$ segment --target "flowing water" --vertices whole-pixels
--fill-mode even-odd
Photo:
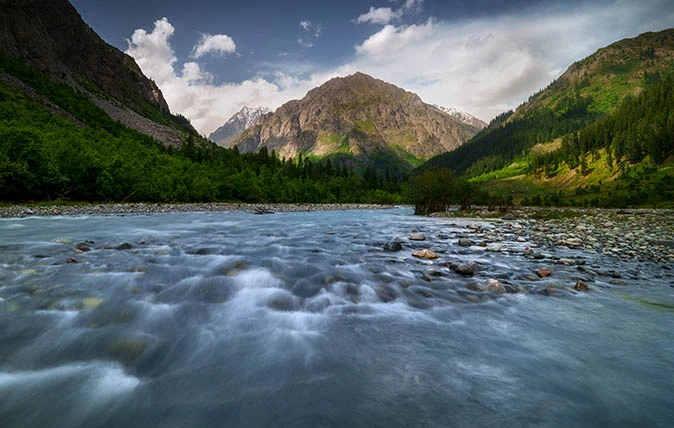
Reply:
[[[620,270],[623,283],[611,284],[611,276],[593,275],[547,260],[525,258],[521,251],[531,243],[517,241],[503,225],[463,220],[419,218],[405,208],[395,210],[289,213],[261,216],[243,213],[193,213],[122,216],[50,217],[0,220],[0,427],[450,427],[671,426],[674,416],[674,291],[671,267],[637,262],[619,264],[608,257],[551,250],[551,256],[568,257],[596,271]],[[457,246],[457,239],[470,233],[473,223],[487,230],[501,228],[501,253]],[[477,290],[489,278],[521,288],[520,293],[492,294]],[[481,267],[473,278],[454,274],[447,264],[474,261]],[[432,247],[441,257],[433,262],[413,258],[412,251]],[[404,250],[384,253],[382,245],[402,237]],[[576,279],[585,279],[592,290],[586,294],[571,291]],[[550,267],[554,275],[538,280],[530,274],[540,266]],[[426,234],[427,241],[415,242],[405,239],[414,231]]]

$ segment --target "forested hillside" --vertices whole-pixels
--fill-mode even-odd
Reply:
[[[283,162],[265,151],[255,154],[244,154],[221,148],[192,134],[185,145],[177,148],[165,145],[112,119],[85,96],[64,85],[52,82],[40,73],[6,56],[0,57],[0,201],[76,200],[81,201],[205,201],[286,202],[393,202],[398,200],[400,185],[396,179],[366,171],[365,176],[327,163],[315,163],[305,159]]]

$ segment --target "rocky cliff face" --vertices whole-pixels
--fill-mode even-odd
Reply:
[[[448,114],[426,104],[416,95],[390,84],[361,73],[357,73],[348,77],[332,79],[323,85],[308,92],[304,99],[287,102],[272,114],[261,117],[255,126],[246,130],[242,137],[235,142],[240,151],[249,152],[265,147],[270,151],[274,150],[283,158],[297,157],[300,153],[322,156],[337,153],[343,153],[366,159],[376,153],[391,152],[408,161],[423,159],[455,149],[470,138],[476,131]]]
[[[117,120],[132,128],[152,136],[168,144],[179,144],[184,138],[178,126],[172,126],[168,106],[161,92],[154,82],[145,76],[132,58],[106,43],[86,24],[73,6],[66,0],[0,0],[0,51],[38,70],[51,80],[68,85],[82,92],[88,93],[96,103],[107,111],[115,111]],[[139,120],[138,115],[146,116],[149,109],[159,110],[159,114],[168,118],[163,125],[155,121]],[[152,126],[144,126],[152,122]]]
[[[222,126],[217,129],[209,136],[209,140],[223,147],[229,148],[234,141],[241,135],[243,131],[255,125],[258,118],[265,114],[271,113],[271,110],[265,107],[252,108],[244,107],[234,115]]]

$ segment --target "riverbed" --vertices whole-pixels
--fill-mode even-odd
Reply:
[[[385,210],[312,211],[257,215],[247,212],[174,212],[139,215],[88,215],[9,218],[0,221],[0,425],[4,427],[458,427],[501,426],[524,427],[670,426],[674,416],[671,393],[674,388],[674,272],[670,263],[606,254],[594,248],[542,245],[541,232],[523,222],[414,217],[409,207]],[[427,248],[438,258],[420,258],[412,255]]]

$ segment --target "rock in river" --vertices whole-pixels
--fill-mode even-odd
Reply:
[[[436,259],[439,257],[436,253],[432,251],[427,249],[422,249],[424,250],[417,251],[412,254],[414,257],[426,259]]]

